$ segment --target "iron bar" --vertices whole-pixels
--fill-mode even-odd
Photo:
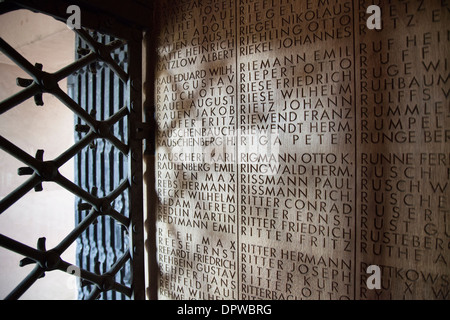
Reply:
[[[128,180],[129,179],[126,179],[122,181],[119,186],[106,197],[112,201],[118,197],[119,195],[130,187]]]
[[[20,199],[32,189],[42,182],[41,178],[37,175],[33,174],[29,179],[20,186],[6,196],[1,200],[0,201],[0,215],[4,212],[11,206]]]
[[[105,46],[109,52],[112,52],[117,49],[120,48],[126,44],[121,40],[114,40],[109,43],[105,45]]]
[[[74,62],[54,73],[54,76],[58,82],[66,78],[75,72],[79,70],[93,62],[97,60],[97,56],[92,52]]]
[[[77,33],[88,45],[98,56],[99,60],[100,60],[108,64],[108,65],[117,75],[125,84],[128,80],[128,75],[111,57],[111,48],[95,41],[85,30],[81,29],[76,31]]]
[[[36,262],[43,263],[45,259],[45,254],[41,251],[30,247],[20,242],[3,235],[4,234],[0,234],[0,246],[34,260]]]
[[[98,275],[94,273],[81,268],[79,270],[79,274],[76,275],[80,277],[80,278],[89,282],[95,285],[101,285],[103,281],[102,275]],[[71,274],[72,269],[69,267],[73,266],[71,264],[61,260],[61,262],[58,268],[58,270]]]
[[[114,281],[111,281],[112,277],[124,266],[126,262],[130,260],[131,257],[129,251],[126,251],[110,268],[104,275],[105,279],[104,277],[105,282],[103,283],[103,287],[99,287],[101,291],[107,291],[113,289],[116,291],[120,292],[130,297],[132,293],[131,289],[125,286]]]
[[[86,30],[82,29],[78,29],[74,31],[87,43],[87,44],[91,49],[91,50],[95,52],[97,50],[98,46],[98,42],[92,38],[88,32]]]
[[[111,268],[107,273],[108,274],[114,275],[116,274],[122,269],[126,262],[131,260],[131,255],[129,250],[126,250],[124,254],[121,257]],[[112,288],[116,291],[120,292],[130,297],[131,297],[132,293],[132,290],[128,287],[119,283],[115,282],[114,284],[113,282]]]
[[[130,224],[130,219],[119,213],[116,211],[117,210],[111,209],[108,214],[110,216],[123,225],[128,228],[128,227]]]
[[[75,233],[70,235],[54,249],[49,251],[38,250],[30,247],[10,238],[0,234],[0,246],[24,256],[35,261],[36,265],[32,272],[5,298],[9,300],[17,299],[38,279],[46,272],[57,269],[69,273],[69,267],[72,265],[60,259],[60,255],[69,242],[73,242],[78,236],[74,237]],[[125,254],[113,265],[108,273],[104,275],[97,275],[88,271],[80,269],[79,277],[103,288],[107,282],[107,288],[116,290],[130,296],[130,288],[118,283],[111,279],[129,259],[129,253]],[[93,210],[89,217],[81,227],[85,229],[92,223],[92,219],[96,218],[96,214]]]
[[[15,107],[16,106],[30,98],[41,91],[39,85],[35,83],[32,83],[31,85],[17,93],[4,100],[0,102],[0,115]]]
[[[102,292],[102,291],[99,287],[95,286],[94,288],[86,299],[87,300],[95,300],[99,297]]]
[[[97,208],[101,205],[100,199],[92,195],[88,192],[84,190],[63,176],[59,174],[55,179],[54,181],[58,184],[63,187],[67,190],[76,195],[80,198]]]
[[[75,156],[75,155],[91,143],[98,136],[92,131],[88,133],[80,140],[59,156],[54,160],[55,163],[57,167],[60,167]]]
[[[135,40],[128,43],[128,73],[132,81],[128,81],[127,85],[127,89],[129,93],[130,105],[137,106],[131,109],[128,118],[128,125],[129,139],[128,143],[130,152],[128,173],[131,184],[129,195],[129,215],[131,220],[130,231],[131,244],[130,249],[132,256],[133,299],[145,299],[145,281],[136,281],[139,279],[145,279],[144,264],[144,245],[143,191],[143,146],[142,139],[133,139],[130,133],[136,132],[138,127],[142,122],[142,91],[139,83],[142,78],[142,42],[142,32],[136,31],[130,36]]]
[[[100,275],[80,268],[78,276],[82,279],[91,283],[97,286],[103,291],[114,289],[114,290],[130,295],[130,288],[116,282],[113,277],[120,269],[126,261],[122,261],[121,258],[119,270],[114,269],[114,265],[110,271],[104,274]],[[71,271],[73,270],[70,268],[72,265],[62,260],[61,259],[57,269],[72,275]]]
[[[79,117],[93,129],[96,129],[97,125],[97,121],[94,119],[92,117],[89,113],[82,108],[75,102],[63,91],[58,87],[59,88],[54,89],[51,93],[55,96],[73,112]]]
[[[6,42],[0,36],[0,50],[24,71],[30,75],[33,79],[37,81],[41,74],[39,70],[34,66],[26,59]]]
[[[36,171],[40,170],[41,168],[42,162],[36,159],[15,145],[0,135],[0,148],[14,157],[18,160],[26,164],[32,168]]]
[[[121,257],[121,258],[114,263],[111,267],[109,271],[104,274],[103,277],[104,282],[99,286],[95,287],[88,297],[87,300],[94,300],[103,292],[110,290],[114,290],[122,293],[129,297],[133,296],[132,295],[132,289],[124,285],[111,280],[116,273],[124,266],[126,262],[130,260],[131,258],[129,251],[126,251]]]
[[[93,119],[91,115],[90,115],[75,102],[65,93],[58,87],[53,93],[56,97],[68,107],[72,111],[88,124],[91,128],[95,130],[100,137],[107,139],[123,153],[128,155],[128,146],[112,134],[109,130],[109,126],[107,131],[103,129],[102,124],[108,124],[102,121],[97,121]]]
[[[127,83],[129,77],[127,73],[112,59],[110,55],[109,54],[106,58],[105,56],[103,61],[108,64],[108,65],[117,75],[124,83]]]
[[[111,133],[110,132],[104,137],[107,139],[118,149],[125,155],[128,155],[129,149],[129,147],[115,136]]]
[[[34,268],[26,278],[17,286],[15,288],[5,299],[6,300],[16,300],[20,298],[36,281],[44,275],[44,269],[42,268],[38,265],[37,264]]]
[[[123,107],[117,112],[111,116],[111,117],[106,120],[105,121],[108,125],[112,127],[112,126],[123,118],[128,115],[128,107],[124,106],[126,107]]]
[[[74,242],[75,242],[78,237],[98,218],[99,214],[96,210],[92,209],[91,210],[87,216],[82,220],[82,222],[77,225],[74,230],[71,231],[55,248],[56,251],[61,254]]]

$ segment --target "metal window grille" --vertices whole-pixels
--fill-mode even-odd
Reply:
[[[18,175],[30,175],[29,179],[0,201],[0,215],[32,189],[37,192],[42,190],[42,182],[54,182],[75,195],[76,227],[55,248],[47,249],[44,238],[37,239],[36,249],[0,234],[0,246],[24,256],[19,265],[36,264],[31,272],[5,299],[17,299],[40,278],[49,272],[57,270],[75,275],[82,279],[78,297],[84,299],[144,299],[144,266],[142,156],[142,142],[145,130],[142,121],[141,92],[141,39],[134,34],[134,38],[122,40],[82,29],[76,30],[78,50],[75,62],[52,74],[44,71],[41,64],[33,65],[0,37],[0,50],[29,75],[31,79],[18,79],[17,83],[23,90],[0,102],[0,116],[26,100],[34,98],[36,105],[43,105],[42,93],[52,94],[75,114],[75,144],[54,159],[44,162],[44,150],[38,150],[35,156],[29,154],[4,137],[0,135],[0,148],[26,165],[18,169]],[[73,242],[77,242],[77,268],[61,259],[61,255]],[[76,171],[74,183],[59,173],[58,169],[74,157]],[[64,92],[57,83],[68,77],[69,93]]]

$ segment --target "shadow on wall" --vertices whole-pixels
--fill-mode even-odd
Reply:
[[[154,23],[151,32],[147,32],[144,36],[144,48],[145,52],[143,56],[144,68],[143,102],[144,110],[144,121],[150,124],[152,134],[148,140],[144,150],[144,210],[146,213],[144,224],[146,233],[145,242],[146,253],[148,256],[146,260],[148,264],[146,272],[148,279],[146,279],[146,294],[148,299],[153,300],[158,300],[157,287],[159,271],[157,261],[157,251],[156,240],[157,242],[156,216],[157,212],[155,209],[158,205],[159,201],[156,191],[156,160],[155,156],[156,148],[156,143],[155,139],[157,132],[157,124],[154,117],[155,113],[155,74],[157,58],[157,53],[154,46],[160,31],[160,27],[159,23]]]
[[[407,164],[417,166],[400,169],[404,163],[387,160],[386,162],[377,159],[393,156],[393,160],[396,156],[401,157],[407,153],[418,159],[419,154],[429,154],[430,157],[437,155],[437,152],[442,155],[442,159],[447,159],[444,150],[448,150],[448,143],[439,138],[436,144],[431,144],[431,141],[424,141],[430,144],[421,144],[419,139],[417,142],[402,141],[403,125],[406,131],[406,122],[399,121],[406,120],[409,115],[409,128],[415,137],[424,136],[424,129],[429,125],[433,127],[431,123],[427,123],[427,117],[422,117],[422,113],[427,113],[428,100],[434,99],[439,107],[436,106],[436,110],[444,106],[444,99],[448,99],[448,86],[444,78],[448,74],[446,66],[444,72],[439,67],[440,58],[446,50],[443,49],[445,41],[440,39],[440,34],[438,33],[439,44],[443,47],[434,49],[432,54],[425,50],[421,53],[418,45],[411,46],[417,35],[417,43],[423,34],[423,40],[431,45],[431,35],[435,34],[427,31],[433,30],[434,27],[437,31],[442,29],[443,24],[434,26],[431,28],[424,23],[420,27],[418,22],[416,28],[407,29],[406,26],[397,29],[390,27],[388,23],[383,30],[369,33],[361,32],[358,34],[358,22],[361,25],[359,30],[366,30],[365,11],[361,2],[358,8],[356,5],[353,8],[352,1],[342,1],[343,5],[336,2],[336,15],[345,8],[349,10],[348,19],[345,19],[347,31],[343,37],[335,37],[341,39],[335,42],[319,43],[309,45],[305,37],[303,38],[305,46],[301,48],[298,46],[295,49],[301,49],[294,53],[300,54],[302,50],[310,60],[306,63],[306,58],[302,60],[308,65],[310,69],[301,68],[291,62],[283,64],[295,69],[295,75],[293,71],[292,78],[286,77],[285,85],[281,85],[280,88],[287,88],[290,86],[301,90],[311,84],[335,83],[337,86],[347,82],[343,89],[333,92],[333,90],[319,92],[315,86],[315,91],[311,90],[306,96],[317,100],[330,95],[349,94],[349,99],[342,103],[344,107],[348,108],[348,117],[336,113],[336,118],[329,116],[331,113],[316,113],[314,116],[304,116],[303,119],[297,119],[301,124],[311,125],[309,132],[305,129],[306,133],[334,133],[338,124],[343,131],[346,131],[345,141],[335,141],[331,143],[292,143],[292,137],[289,137],[289,132],[284,131],[283,141],[287,141],[282,152],[294,154],[313,152],[341,154],[343,160],[347,155],[354,160],[346,163],[342,161],[342,165],[347,169],[342,171],[348,184],[331,183],[320,184],[305,183],[302,186],[309,191],[309,199],[305,192],[304,197],[312,201],[308,203],[317,203],[316,200],[325,200],[319,203],[327,203],[324,206],[324,211],[327,212],[325,206],[340,202],[349,206],[348,202],[353,202],[350,212],[342,212],[343,214],[349,214],[347,222],[351,232],[331,236],[324,233],[320,235],[324,241],[322,247],[311,239],[316,239],[317,232],[308,232],[314,235],[310,237],[311,243],[302,247],[289,244],[289,241],[281,241],[274,246],[273,250],[284,247],[286,250],[291,250],[292,253],[299,252],[299,255],[311,253],[311,256],[322,257],[323,254],[331,259],[348,259],[348,268],[344,270],[350,273],[343,274],[341,288],[345,286],[347,290],[342,297],[347,298],[347,294],[354,296],[355,299],[415,298],[423,295],[423,297],[434,297],[438,299],[441,294],[436,288],[430,285],[424,275],[421,283],[417,284],[414,292],[412,290],[405,295],[403,277],[383,274],[382,291],[369,291],[366,287],[366,266],[372,264],[411,270],[410,274],[419,275],[419,271],[429,274],[435,272],[436,278],[439,274],[443,279],[447,279],[447,263],[443,257],[448,257],[448,246],[439,238],[435,241],[444,243],[443,246],[437,244],[435,248],[428,247],[428,245],[416,252],[430,253],[426,251],[431,248],[436,255],[433,262],[435,264],[437,262],[446,264],[435,266],[425,256],[419,258],[422,260],[413,260],[409,250],[409,257],[406,250],[407,248],[416,250],[418,240],[412,247],[408,239],[433,239],[427,236],[435,236],[424,230],[424,223],[430,218],[426,215],[425,222],[413,216],[421,209],[422,193],[429,196],[424,200],[431,214],[431,209],[439,209],[437,204],[431,204],[431,197],[441,191],[443,200],[448,193],[446,186],[444,164],[448,166],[448,163],[442,163],[442,175],[432,167],[434,176],[431,178],[431,168],[420,168],[418,161]],[[161,237],[162,241],[167,241],[166,244],[175,239],[170,237],[180,231],[180,234],[186,229],[186,236],[192,230],[195,232],[194,237],[205,238],[221,237],[225,239],[227,235],[221,236],[220,231],[215,234],[211,228],[184,229],[185,222],[176,224],[175,218],[169,222],[169,219],[160,223],[157,231],[157,217],[163,219],[176,212],[176,209],[186,209],[181,213],[187,215],[189,200],[199,201],[197,203],[205,199],[196,199],[194,193],[185,195],[186,202],[181,201],[177,204],[168,191],[170,189],[184,190],[197,188],[195,191],[202,192],[198,187],[203,181],[205,176],[200,168],[198,174],[189,172],[188,166],[181,166],[190,160],[181,161],[173,156],[177,151],[177,142],[173,142],[178,139],[194,140],[194,138],[203,138],[189,136],[189,131],[184,129],[198,129],[195,120],[200,120],[210,116],[211,119],[218,115],[207,114],[204,118],[199,109],[203,111],[220,105],[220,96],[208,92],[213,87],[208,82],[201,88],[209,93],[205,95],[212,100],[211,105],[206,105],[204,98],[196,88],[182,88],[184,74],[193,74],[207,72],[217,68],[230,67],[232,70],[234,65],[236,78],[241,71],[239,61],[250,63],[264,61],[264,65],[259,68],[252,67],[250,72],[271,67],[267,62],[289,52],[291,55],[293,51],[290,46],[277,48],[278,51],[273,50],[272,53],[258,53],[241,55],[238,54],[237,59],[224,60],[224,61],[216,60],[214,63],[199,63],[200,59],[194,60],[202,55],[184,54],[186,52],[178,49],[189,46],[189,40],[180,38],[188,38],[192,36],[195,23],[197,24],[196,28],[208,27],[208,12],[203,15],[205,19],[196,19],[195,12],[187,10],[186,17],[182,19],[184,12],[178,16],[176,6],[173,8],[166,4],[171,2],[162,0],[158,2],[167,5],[167,12],[164,12],[166,16],[174,15],[172,23],[162,22],[162,30],[157,29],[153,33],[152,38],[147,38],[148,48],[146,60],[148,64],[146,85],[145,85],[147,114],[155,113],[154,100],[156,104],[156,114],[161,117],[156,119],[160,127],[157,129],[158,138],[163,142],[158,145],[158,155],[167,156],[161,160],[155,158],[155,147],[153,145],[147,157],[147,172],[146,173],[148,196],[147,202],[148,212],[152,214],[147,217],[146,228],[150,235],[147,242],[147,251],[153,254],[149,257],[149,266],[147,266],[150,274],[148,294],[152,298],[157,298],[158,284],[172,292],[182,293],[182,283],[180,282],[180,291],[172,285],[177,284],[176,276],[180,269],[183,273],[187,267],[178,266],[179,268],[170,268],[176,263],[160,261],[161,271],[159,268],[156,258],[157,237]],[[244,109],[240,114],[240,105],[241,101],[235,101],[235,110],[239,115],[235,117],[238,123],[229,124],[239,131],[239,126],[245,127],[243,122],[247,121],[256,127],[262,123],[265,115],[266,123],[284,123],[292,124],[292,120],[274,117],[273,120],[257,108]],[[340,69],[347,70],[352,73],[345,75],[338,79],[324,80],[323,74],[328,71],[315,69],[314,61],[319,61],[315,63],[330,62],[334,59],[334,52],[347,47],[348,51],[345,54],[345,64],[340,64]],[[311,222],[311,230],[317,230],[317,226],[326,227],[328,224],[328,215],[323,215],[321,222],[320,210],[323,210],[312,205],[307,210],[300,213],[307,214],[307,222]],[[414,95],[411,95],[409,105],[401,86],[409,81],[413,87],[433,86],[433,71],[436,79],[441,78],[443,88],[436,87],[415,96],[415,87],[412,91]],[[405,183],[406,178],[411,179],[413,183],[409,190],[401,190],[403,185],[397,190],[388,183],[395,182]],[[240,233],[242,229],[237,231],[240,241],[257,242],[259,243],[269,239],[254,236],[252,240],[251,235],[246,238]],[[343,196],[337,200],[324,196],[326,191],[344,190]],[[333,242],[332,248],[329,241],[325,246],[325,241],[341,238],[345,240],[345,248],[336,249]],[[241,83],[234,77],[233,85],[236,85],[233,94],[237,100],[240,100]],[[290,95],[275,92],[274,96],[279,95],[273,99],[282,103],[290,99]],[[439,4],[439,1],[430,1],[430,7],[441,6],[441,11],[438,8],[432,12],[449,13],[443,8],[448,5]],[[304,180],[314,181],[314,170],[305,170]],[[243,197],[237,198],[237,207],[242,211],[237,214],[236,221],[243,221],[238,219],[246,214],[239,203]],[[317,73],[317,78],[309,84],[305,81],[300,84],[299,78],[302,82],[306,74],[309,76]],[[248,91],[256,94],[264,93],[271,89],[256,87]],[[329,180],[322,177],[333,176],[331,172],[317,173],[319,181]],[[344,216],[336,214],[336,223],[340,227],[344,225]],[[434,223],[437,225],[446,223],[445,216],[435,217]],[[158,195],[153,187],[156,186],[156,179],[160,179],[162,192]],[[429,175],[430,185],[421,176],[421,169],[424,169]],[[249,14],[246,21],[245,13],[241,15],[242,20],[235,24],[236,28],[243,21],[250,24]],[[272,224],[283,227],[282,222],[291,222],[283,217]],[[185,262],[188,269],[189,265],[193,265],[192,256],[185,259],[183,256],[183,263]],[[166,38],[164,44],[158,43],[157,35],[165,34]],[[270,183],[277,184],[275,180],[259,180],[264,182],[254,182],[261,185]],[[299,11],[302,5],[311,6],[305,2],[293,2]],[[426,52],[432,56],[431,60],[419,61]],[[410,219],[415,221],[402,221],[408,213],[407,210],[412,209]],[[187,143],[185,153],[194,152],[194,147]],[[149,50],[156,43],[161,46],[159,52]],[[208,124],[203,128],[220,128],[221,124]],[[337,294],[340,292],[333,286],[339,283],[333,281],[330,290]],[[302,235],[307,233],[293,229],[294,231],[285,234],[293,235],[294,233]],[[400,243],[391,239],[396,239],[399,234],[406,240]],[[408,197],[408,202],[402,201],[393,198],[402,196]],[[291,106],[293,111],[301,108],[300,102]],[[183,21],[192,21],[191,28],[183,26]],[[267,192],[260,197],[268,199],[274,196]],[[195,1],[183,1],[188,9],[190,4],[197,4]],[[158,253],[162,259],[170,255],[166,252]],[[238,46],[246,44],[245,39],[236,42]],[[297,276],[298,287],[302,285],[301,276]],[[404,170],[403,182],[401,175],[394,170]],[[214,43],[214,39],[208,39],[205,41],[208,45]],[[251,274],[241,270],[241,280],[244,274],[246,276]],[[230,107],[232,103],[223,103],[223,108]],[[320,104],[315,105],[315,108],[321,109],[326,107]],[[160,23],[164,18],[162,14],[157,15]],[[162,62],[158,65],[164,65],[159,69],[156,67],[156,61]],[[280,75],[273,76],[273,79],[282,80]],[[448,288],[448,281],[444,280],[441,283]],[[168,296],[168,298],[184,297],[181,295]],[[405,70],[396,70],[397,66],[403,66]],[[154,118],[152,123],[154,128],[158,127]],[[167,165],[164,168],[157,169],[159,164]],[[158,273],[161,272],[161,282],[158,283]],[[258,45],[258,37],[255,36],[254,44]],[[396,104],[394,107],[387,109],[389,104]],[[238,167],[234,172],[239,173],[242,168]],[[393,176],[388,177],[389,170],[392,170]],[[414,72],[412,70],[415,64],[419,65]],[[240,181],[240,186],[250,183]],[[216,202],[210,198],[204,202]],[[324,285],[317,285],[318,289],[323,289]],[[228,117],[232,111],[229,110],[225,113]],[[420,182],[423,189],[417,190]],[[311,218],[314,216],[320,218],[316,221]],[[332,104],[338,107],[338,103],[327,104],[332,107]],[[420,120],[425,121],[422,126],[419,125]],[[301,159],[292,160],[299,164]],[[324,278],[317,277],[323,284]],[[408,176],[415,171],[415,177]],[[201,224],[203,216],[198,215]],[[436,128],[441,122],[436,120]],[[314,165],[322,164],[322,161],[318,161]],[[252,33],[244,29],[243,33]],[[445,114],[445,112],[436,112],[436,114]],[[315,11],[308,11],[313,16]],[[415,17],[420,21],[425,18]],[[311,25],[318,25],[314,20]],[[205,212],[213,210],[204,208]],[[206,284],[210,278],[205,277]],[[418,12],[426,12],[426,10],[418,10]],[[412,278],[412,282],[420,278]],[[210,181],[217,182],[212,177]],[[156,234],[160,231],[166,234]],[[286,17],[285,24],[289,24]],[[441,120],[440,115],[435,118]],[[347,139],[348,132],[351,139]],[[160,145],[167,141],[167,145]],[[445,211],[449,205],[445,204]],[[282,31],[279,40],[282,40]],[[158,217],[158,208],[161,209]],[[430,72],[431,79],[427,77]],[[197,79],[202,77],[192,76]],[[156,91],[161,87],[161,92]],[[241,118],[241,115],[249,116]],[[175,64],[170,66],[171,61]],[[391,48],[388,46],[396,44]],[[400,139],[395,138],[397,134]],[[406,289],[409,290],[410,283]],[[323,88],[330,88],[324,85]],[[158,101],[158,94],[161,101]],[[418,110],[423,107],[425,110]],[[242,193],[245,195],[245,188]],[[437,229],[430,232],[437,232]],[[297,79],[297,84],[293,81]],[[294,208],[301,210],[304,208]],[[422,68],[420,61],[425,69]],[[168,97],[164,100],[163,96]],[[439,19],[435,17],[438,23]],[[232,30],[232,24],[229,25]],[[337,67],[331,67],[332,70]],[[292,79],[292,85],[289,84]],[[277,115],[277,109],[274,112]],[[213,78],[213,74],[209,74]],[[346,149],[345,146],[349,142]]]

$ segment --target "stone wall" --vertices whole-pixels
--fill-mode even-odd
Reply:
[[[155,181],[159,203],[156,209],[156,241],[159,272],[157,287],[159,299],[449,299],[450,227],[449,204],[450,148],[449,101],[449,2],[443,1],[399,1],[267,0],[181,0],[160,1],[157,16],[159,20],[155,90],[156,119],[158,126]],[[373,3],[381,9],[381,29],[368,29],[367,22],[373,15],[365,11]],[[379,266],[374,273],[366,273],[369,265]]]

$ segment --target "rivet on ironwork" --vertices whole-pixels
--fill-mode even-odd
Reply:
[[[92,205],[88,203],[79,203],[78,206],[78,210],[81,211],[86,211],[91,209],[92,207]]]
[[[28,167],[20,167],[17,172],[19,176],[30,175],[34,173],[34,170],[32,168]]]
[[[136,90],[140,90],[141,88],[141,82],[140,80],[136,78],[136,79],[131,80],[131,87]]]
[[[17,172],[19,176],[30,175],[34,173],[36,171],[29,167],[19,167],[17,171]],[[43,161],[43,156],[44,150],[39,149],[36,153],[35,158],[40,161]],[[39,192],[43,190],[42,183],[40,183],[36,185],[34,189],[37,192]]]
[[[39,176],[45,181],[54,181],[58,174],[58,169],[55,165],[53,161],[47,161],[49,162],[44,162],[42,166],[42,169],[38,171]]]
[[[43,71],[41,77],[39,80],[42,89],[47,92],[50,92],[56,88],[58,88],[58,85],[56,80],[54,76],[51,74],[44,72]]]
[[[111,208],[111,205],[109,201],[110,200],[104,199],[101,203],[99,207],[98,206],[98,211],[104,214],[108,213],[109,212]]]
[[[61,260],[60,255],[55,251],[51,250],[46,252],[45,268],[48,270],[53,270],[57,268]]]
[[[107,136],[110,132],[110,128],[109,124],[108,124],[104,122],[99,122],[96,129],[97,134],[98,134],[103,137]]]
[[[21,260],[20,259],[19,265],[20,267],[24,267],[24,266],[36,263],[36,261],[30,258],[26,257]],[[45,245],[46,239],[45,237],[38,239],[37,246],[38,250],[45,251],[46,251]],[[45,275],[44,271],[39,277],[39,278],[43,278]]]
[[[76,125],[75,126],[75,130],[80,133],[85,133],[89,132],[90,128],[88,125],[82,125],[78,124]]]
[[[38,239],[37,245],[37,249],[41,251],[46,251],[46,238],[44,237],[42,237]]]
[[[44,150],[40,149],[38,149],[35,155],[35,158],[38,160],[43,161],[43,158]]]
[[[103,291],[107,291],[112,289],[113,287],[114,279],[112,275],[108,274],[104,274],[103,283],[102,281],[100,289]]]
[[[16,84],[21,87],[27,87],[31,85],[34,81],[30,79],[25,79],[18,77],[16,80]]]
[[[77,49],[77,53],[82,56],[84,56],[90,53],[92,51],[89,49],[80,47]]]
[[[29,79],[24,79],[19,77],[19,78],[16,79],[16,84],[21,87],[27,87],[33,84],[34,82],[33,80]],[[34,100],[36,105],[39,106],[43,106],[44,104],[42,97],[42,93],[38,93],[34,95]],[[43,67],[43,65],[39,63],[36,63],[34,67],[40,71],[42,71]]]
[[[34,188],[35,192],[39,192],[43,191],[43,187],[41,182],[40,184],[39,184]]]
[[[20,260],[19,265],[21,267],[35,263],[37,262],[35,261],[34,260],[27,257]]]

